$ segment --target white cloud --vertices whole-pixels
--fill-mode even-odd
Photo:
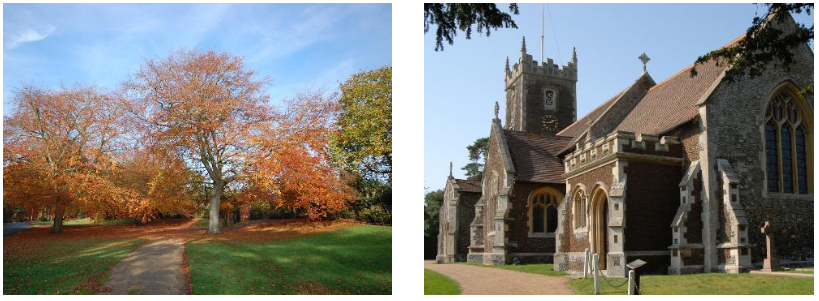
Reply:
[[[261,42],[264,46],[256,50],[249,60],[255,62],[284,57],[297,52],[314,44],[326,40],[330,40],[338,36],[333,31],[338,23],[346,19],[354,11],[349,5],[343,6],[321,4],[307,7],[299,14],[294,15],[273,24],[264,24],[263,28],[255,30],[253,34],[259,34]]]
[[[322,72],[314,81],[320,88],[327,89],[331,89],[336,88],[337,85],[348,77],[355,72],[353,59],[348,59],[338,63],[333,67]]]
[[[46,38],[53,33],[57,28],[49,24],[44,24],[40,26],[42,28],[25,28],[15,32],[8,34],[8,41],[4,42],[5,50],[11,50],[20,46],[25,43],[34,42],[42,40]]]
[[[4,49],[8,51],[16,48],[26,43],[34,42],[42,40],[48,37],[56,30],[55,26],[34,15],[29,11],[25,9],[17,11],[13,10],[10,15],[7,21],[4,17],[4,30],[3,34],[4,44]]]

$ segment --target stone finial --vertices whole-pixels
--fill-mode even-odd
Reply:
[[[499,105],[497,101],[495,102],[494,111],[495,119],[498,119],[499,111]]]
[[[526,53],[527,52],[526,47],[525,36],[523,36],[521,50],[522,53]]]
[[[572,62],[575,66],[577,63],[577,58],[576,51],[576,47],[573,47],[572,60]]]
[[[449,177],[452,178],[453,176],[453,165],[452,161],[450,161],[449,168]]]
[[[650,60],[650,59],[644,52],[637,58],[642,62],[643,66],[643,72],[646,73],[647,73],[647,64]]]
[[[505,68],[505,72],[508,73],[510,72],[510,67],[509,58],[507,55],[506,59]]]
[[[585,141],[587,144],[592,142],[593,141],[595,137],[593,137],[592,132],[592,127],[594,123],[594,120],[590,119],[586,122],[587,129],[586,138],[585,136]]]

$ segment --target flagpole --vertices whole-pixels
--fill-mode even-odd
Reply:
[[[544,42],[545,22],[545,4],[546,3],[542,4],[542,25],[541,44],[541,65],[544,65]]]

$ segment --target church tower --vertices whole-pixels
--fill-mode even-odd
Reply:
[[[505,81],[506,103],[505,128],[520,131],[543,134],[554,134],[573,123],[576,119],[576,100],[577,60],[576,53],[573,48],[572,61],[563,66],[555,65],[552,59],[547,59],[545,63],[534,61],[532,55],[527,54],[525,37],[524,36],[518,61],[510,68],[508,56],[505,69]]]

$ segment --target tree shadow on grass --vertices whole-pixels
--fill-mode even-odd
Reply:
[[[260,243],[217,241],[191,243],[189,247],[194,293],[221,294],[391,294],[391,266],[392,262],[391,243],[391,228],[371,226],[358,226],[299,238]]]

